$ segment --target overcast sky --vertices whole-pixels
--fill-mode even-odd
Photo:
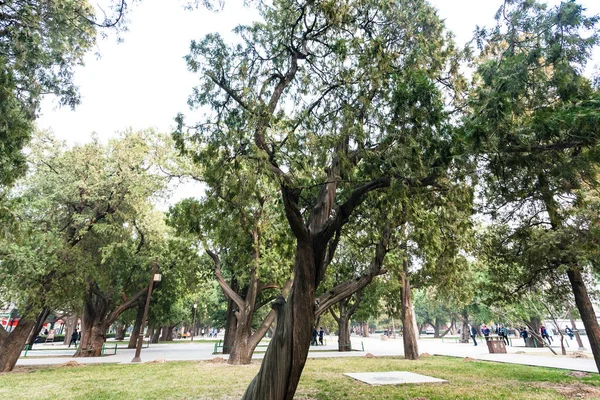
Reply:
[[[80,89],[82,101],[75,111],[64,108],[56,108],[54,100],[48,98],[43,103],[41,116],[37,123],[40,128],[50,129],[59,137],[71,143],[88,141],[92,132],[105,139],[127,128],[141,129],[152,127],[168,133],[174,125],[175,114],[189,110],[186,101],[197,78],[188,72],[183,57],[187,54],[190,40],[202,38],[205,34],[217,31],[227,37],[233,38],[231,31],[238,24],[248,23],[257,18],[257,14],[252,8],[242,7],[239,0],[225,0],[225,10],[216,13],[201,9],[190,11],[183,8],[184,1],[144,0],[134,6],[130,15],[129,31],[123,35],[124,43],[117,44],[114,37],[99,41],[97,49],[101,55],[100,59],[91,52],[86,58],[85,66],[76,69],[75,81]],[[463,44],[470,39],[476,25],[492,25],[494,14],[503,0],[430,0],[445,20],[448,28],[455,33],[458,44]],[[600,13],[600,0],[584,0],[580,2],[592,13]]]

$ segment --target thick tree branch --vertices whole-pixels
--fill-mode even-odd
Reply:
[[[245,302],[231,287],[225,280],[222,275],[220,264],[220,259],[218,255],[212,251],[206,248],[206,253],[212,258],[215,265],[215,275],[219,284],[221,287],[226,297],[235,302],[239,310],[245,310]]]

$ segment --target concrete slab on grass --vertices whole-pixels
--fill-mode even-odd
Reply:
[[[352,378],[371,385],[388,385],[411,384],[436,383],[444,383],[448,381],[419,374],[403,371],[391,371],[389,372],[361,373],[347,373],[343,374]]]

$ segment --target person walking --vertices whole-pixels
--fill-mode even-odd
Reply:
[[[548,346],[550,346],[552,341],[551,337],[550,337],[546,328],[544,327],[546,326],[541,325],[540,328],[540,333],[542,337],[542,339],[546,339],[548,343]]]
[[[313,327],[312,336],[311,346],[312,345],[318,345],[317,339],[317,335],[318,333],[316,327]]]
[[[318,332],[319,340],[320,345],[323,345],[324,331],[323,327],[320,327],[319,334]]]
[[[507,335],[507,328],[502,325],[500,325],[498,329],[498,335],[502,338],[505,343],[505,345],[509,345],[509,341]]]
[[[470,325],[469,326],[469,330],[470,336],[473,340],[474,344],[474,346],[476,346],[478,345],[476,339],[477,332],[476,328]]]
[[[70,341],[68,347],[70,347],[72,343],[75,347],[77,347],[77,342],[79,338],[79,334],[77,330],[78,329],[75,329],[71,336]]]
[[[521,327],[520,331],[520,335],[523,339],[526,347],[527,347],[527,340],[528,336],[529,336],[526,328],[525,327]]]
[[[565,333],[569,336],[570,340],[573,340],[574,334],[571,328],[567,326],[565,329]]]
[[[481,331],[484,336],[486,341],[490,340],[489,339],[490,332],[490,328],[488,327],[484,324],[482,327]]]

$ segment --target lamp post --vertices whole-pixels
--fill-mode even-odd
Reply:
[[[192,327],[191,338],[192,343],[193,341],[195,330],[195,323],[197,307],[198,305],[196,300],[193,306],[194,310],[193,322]]]
[[[156,273],[158,265],[155,258],[153,265],[151,276],[148,288],[148,292],[147,296],[141,325],[137,344],[136,348],[136,352],[134,358],[132,359],[132,363],[141,362],[141,350],[143,343],[143,332],[147,317],[149,306],[151,296],[153,288],[153,282],[161,280],[161,275]]]

